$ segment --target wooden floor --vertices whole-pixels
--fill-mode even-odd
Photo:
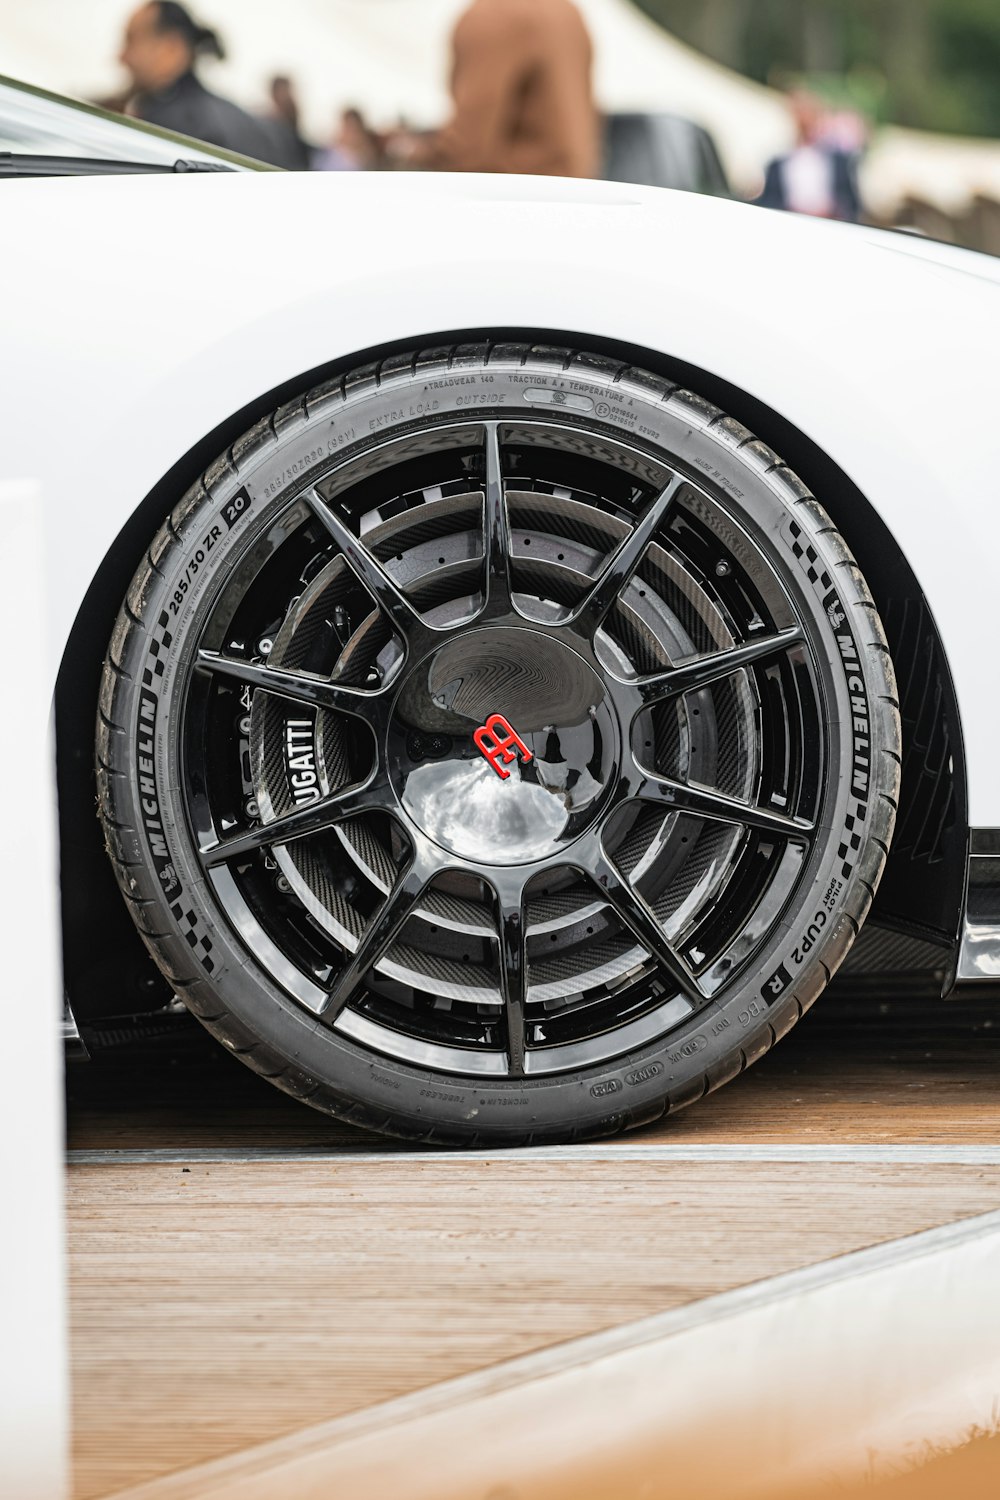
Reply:
[[[72,1151],[175,1150],[187,1161],[70,1165],[69,1194],[77,1496],[93,1497],[519,1354],[848,1251],[1000,1206],[1000,1000],[963,1006],[820,1007],[750,1074],[676,1119],[625,1138],[626,1157],[613,1159],[613,1145],[567,1153],[455,1159],[386,1145],[286,1101],[214,1048],[167,1061],[88,1064],[70,1079],[69,1142]],[[684,1160],[666,1148],[732,1148],[737,1160]],[[221,1156],[262,1150],[293,1158],[239,1162]],[[835,1160],[808,1160],[809,1149],[834,1149]]]

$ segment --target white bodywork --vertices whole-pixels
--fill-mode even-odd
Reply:
[[[893,531],[931,605],[955,681],[965,739],[971,826],[1000,827],[1000,709],[994,615],[1000,531],[1000,446],[994,352],[1000,345],[1000,267],[982,257],[698,197],[622,186],[523,179],[340,175],[212,175],[6,182],[7,233],[0,257],[4,282],[0,476],[40,480],[46,504],[52,583],[51,676],[93,575],[126,520],[159,479],[209,431],[268,390],[326,364],[401,339],[419,346],[455,330],[549,330],[565,344],[614,339],[700,366],[765,403],[800,429],[851,478]]]

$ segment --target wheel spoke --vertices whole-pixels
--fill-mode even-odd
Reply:
[[[676,984],[680,992],[699,1005],[705,998],[694,975],[668,941],[657,915],[631,883],[623,878],[608,858],[601,852],[594,867],[587,872],[599,891],[621,920]]]
[[[755,830],[807,842],[816,829],[813,823],[741,801],[716,791],[698,788],[688,784],[657,776],[645,775],[632,788],[630,795],[638,800],[713,820],[742,825]]]
[[[505,1013],[507,1035],[508,1069],[511,1076],[521,1076],[525,1073],[527,968],[526,945],[526,928],[523,893],[520,888],[515,895],[501,887],[496,890],[499,939],[500,981]]]
[[[385,809],[392,804],[388,784],[382,776],[374,776],[366,782],[323,798],[304,807],[295,809],[245,832],[202,847],[200,853],[204,866],[211,868],[245,857],[264,847],[288,843],[333,827],[362,813]]]
[[[348,957],[319,1012],[323,1020],[331,1024],[344,1008],[357,988],[391,945],[420,901],[434,873],[434,866],[417,855],[400,874],[375,916],[371,918],[354,953]]]
[[[408,598],[370,551],[313,487],[301,496],[324,526],[340,550],[345,560],[358,579],[390,618],[402,636],[409,642],[416,636],[424,636],[430,631]]]
[[[572,622],[592,638],[613,608],[618,597],[636,572],[650,543],[669,512],[684,481],[682,476],[675,475],[647,509],[632,531],[622,541],[588,593],[574,611]]]
[[[781,654],[805,639],[801,627],[795,626],[789,629],[755,639],[722,651],[717,652],[660,673],[641,678],[637,685],[642,695],[645,707],[651,707],[676,695],[705,687],[728,676],[740,668],[761,662]]]
[[[499,437],[499,423],[485,423],[484,562],[484,604],[482,614],[488,616],[512,613],[511,555],[512,549],[509,520],[503,482]]]
[[[348,713],[370,721],[373,703],[381,693],[347,687],[298,673],[249,662],[203,649],[199,651],[196,665],[206,672],[229,677],[295,702],[315,707]]]

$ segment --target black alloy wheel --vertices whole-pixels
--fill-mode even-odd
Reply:
[[[898,724],[886,644],[862,579],[822,510],[774,455],[714,408],[652,376],[590,357],[499,346],[407,356],[312,393],[252,431],[178,506],[136,577],[108,655],[98,732],[98,779],[110,852],[152,952],[190,1007],[251,1064],[320,1108],[425,1139],[532,1140],[608,1132],[689,1102],[756,1058],[816,997],[854,938],[885,860],[898,782]]]

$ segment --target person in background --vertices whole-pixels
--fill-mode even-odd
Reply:
[[[584,22],[573,0],[473,0],[454,31],[452,77],[453,115],[448,125],[426,137],[401,134],[389,139],[389,153],[399,164],[454,171],[520,173],[582,177],[598,176],[600,165],[599,123],[592,92],[592,45]]]
[[[764,190],[755,201],[761,206],[851,222],[860,220],[862,208],[856,175],[856,154],[841,149],[826,131],[826,112],[820,101],[803,90],[795,90],[788,96],[796,130],[796,144],[792,151],[771,161],[766,168]]]
[[[381,166],[381,143],[379,139],[366,123],[362,114],[357,108],[347,108],[341,114],[333,137],[329,146],[315,153],[312,164],[314,169],[329,171],[351,171],[372,170]]]
[[[271,103],[270,118],[283,126],[287,134],[290,147],[295,153],[297,169],[309,170],[314,150],[302,136],[299,125],[299,106],[293,81],[285,75],[277,75],[271,78],[269,88]]]
[[[235,104],[209,91],[196,76],[196,62],[203,55],[222,59],[224,52],[217,33],[195,21],[187,9],[173,0],[151,0],[137,9],[128,20],[119,60],[130,75],[132,87],[126,111],[136,118],[217,146],[281,166],[293,165],[294,152],[284,123],[259,121]]]

